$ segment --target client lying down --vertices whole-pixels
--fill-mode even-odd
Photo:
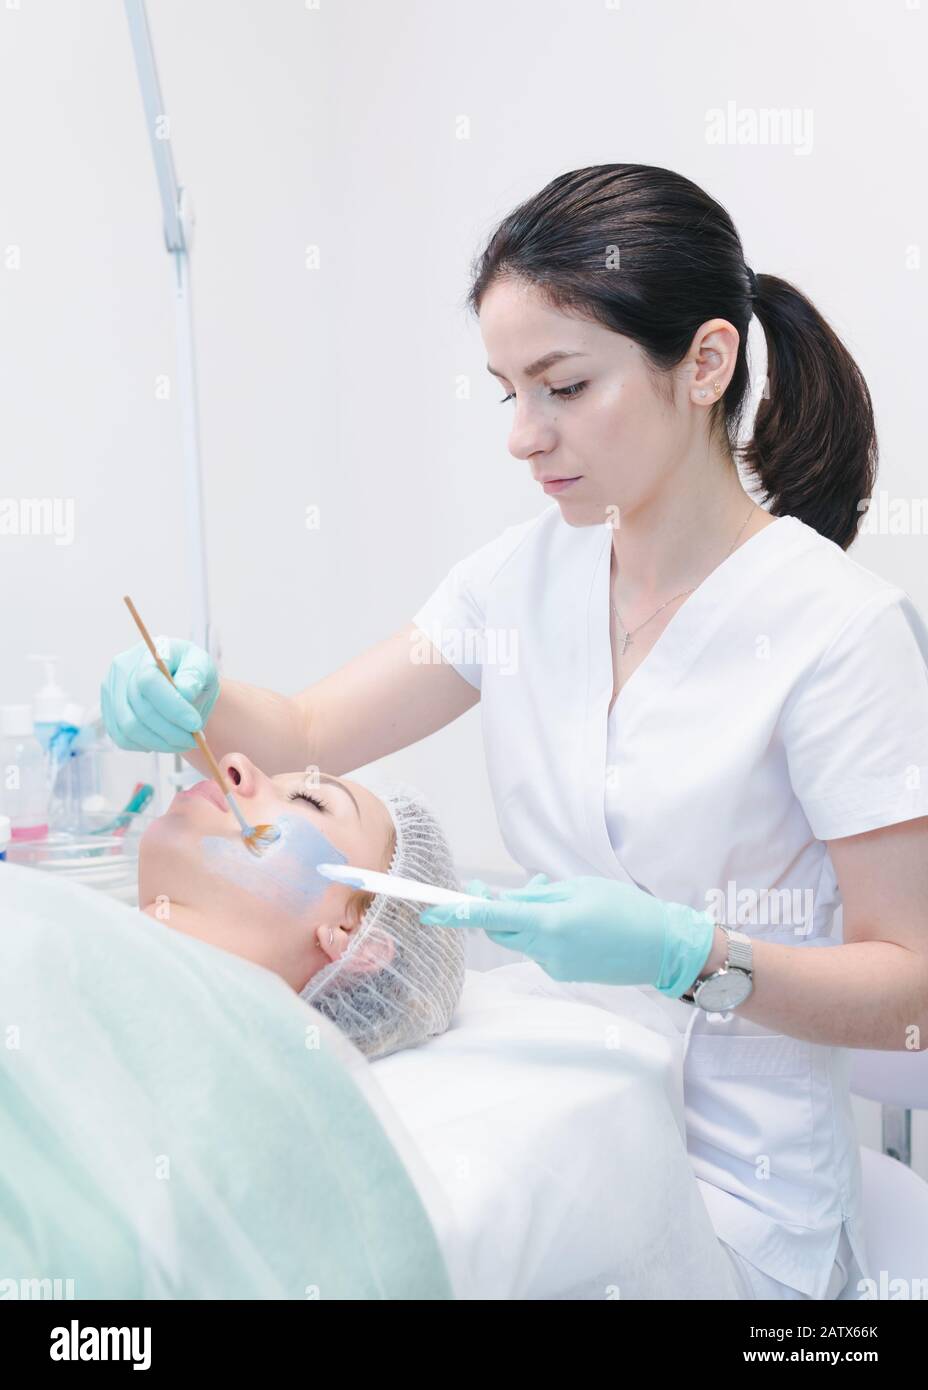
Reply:
[[[308,771],[267,776],[241,754],[228,754],[219,763],[244,815],[252,824],[273,823],[282,831],[279,841],[256,856],[245,847],[238,822],[212,779],[176,795],[167,811],[146,830],[139,848],[139,909],[175,929],[254,962],[280,975],[305,1001],[323,1013],[371,1060],[414,1045],[448,1028],[465,979],[461,932],[419,924],[421,906],[331,883],[315,870],[319,862],[349,863],[454,888],[459,887],[450,850],[439,824],[418,793],[401,784],[379,795],[359,783]]]
[[[77,1298],[602,1298],[610,1288],[634,1297],[732,1297],[731,1273],[692,1175],[686,1152],[680,1038],[675,1024],[641,990],[591,986],[604,1005],[548,977],[531,961],[464,975],[460,931],[419,925],[417,906],[360,894],[319,877],[318,863],[340,860],[457,886],[442,830],[417,796],[297,773],[267,777],[234,754],[222,766],[248,820],[279,825],[282,838],[258,859],[243,846],[236,818],[205,782],[177,798],[143,836],[140,856],[140,913],[89,887],[18,865],[0,867],[0,1296],[31,1296],[32,1280],[70,1279]]]

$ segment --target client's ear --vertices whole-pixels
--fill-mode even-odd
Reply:
[[[375,896],[370,892],[354,890],[346,902],[341,921],[325,923],[316,928],[316,935],[318,944],[331,961],[339,958],[347,949],[358,929],[365,912]],[[391,962],[395,953],[395,944],[392,937],[374,927],[363,942],[346,960],[346,967],[361,973],[378,970]]]

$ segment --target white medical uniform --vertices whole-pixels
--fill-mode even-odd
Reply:
[[[840,894],[826,841],[928,814],[928,627],[906,592],[873,574],[801,520],[785,515],[755,534],[718,565],[677,610],[607,712],[613,688],[609,611],[611,527],[570,527],[555,503],[536,518],[509,528],[454,567],[412,619],[462,676],[481,691],[482,728],[488,774],[503,842],[527,875],[543,872],[553,879],[592,874],[635,884],[661,898],[705,910],[714,891],[727,898],[717,919],[760,939],[806,949],[827,948]],[[684,1088],[689,1159],[715,1231],[756,1277],[757,1296],[835,1297],[836,1273],[868,1277],[858,1143],[848,1094],[848,1050],[804,1042],[733,1014],[717,1016],[646,987],[684,1034]],[[770,895],[799,909],[778,914]]]

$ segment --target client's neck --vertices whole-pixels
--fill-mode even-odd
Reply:
[[[312,930],[299,924],[280,924],[280,930],[255,929],[246,916],[237,917],[205,909],[161,895],[138,908],[146,915],[170,928],[253,962],[281,976],[298,993],[311,977],[329,963],[329,959],[318,943]]]
[[[184,933],[212,941],[214,936],[219,934],[209,932],[210,913],[162,895],[158,895],[153,901],[139,905],[139,910],[148,916]]]

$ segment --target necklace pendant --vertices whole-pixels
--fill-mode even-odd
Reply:
[[[626,632],[623,638],[623,643],[620,654],[623,657],[631,641],[631,634]]]

